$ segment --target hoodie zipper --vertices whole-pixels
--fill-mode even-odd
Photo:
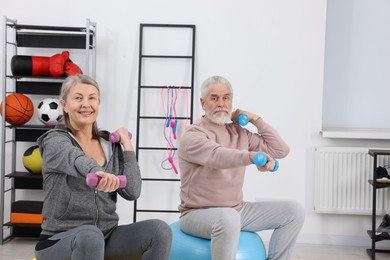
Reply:
[[[97,203],[97,195],[98,191],[96,187],[95,186],[94,193],[94,201],[96,208],[96,217],[95,226],[98,227],[99,215],[99,209]]]

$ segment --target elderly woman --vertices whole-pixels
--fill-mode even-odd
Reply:
[[[36,246],[35,251],[36,258],[40,260],[51,259],[157,259],[165,260],[169,258],[172,236],[169,226],[161,220],[148,220],[125,225],[118,225],[118,216],[116,212],[116,203],[118,194],[126,200],[135,200],[140,196],[141,188],[141,177],[133,146],[127,130],[122,127],[117,130],[120,136],[120,143],[110,143],[108,138],[109,132],[98,130],[96,120],[99,112],[100,100],[100,93],[98,85],[93,79],[85,75],[69,76],[64,82],[61,89],[60,100],[64,115],[64,125],[58,125],[41,136],[38,141],[43,159],[43,186],[45,196],[43,210],[44,219],[40,239]],[[91,187],[86,184],[86,177],[88,173],[95,173],[101,178],[96,187]],[[128,182],[125,187],[120,187],[119,175],[124,175]]]

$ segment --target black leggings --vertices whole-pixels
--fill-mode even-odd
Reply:
[[[84,225],[55,235],[46,240],[39,241],[35,250],[35,255],[38,260],[59,260],[66,259],[79,260],[92,259],[96,260],[103,259],[114,259],[118,260],[123,259],[164,260],[168,260],[172,241],[172,234],[169,225],[160,220],[148,220],[126,225],[119,226],[114,229],[108,238],[104,239],[102,232],[97,227],[90,225]]]

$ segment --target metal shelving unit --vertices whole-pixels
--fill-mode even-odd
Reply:
[[[1,75],[2,89],[2,104],[5,104],[5,99],[8,94],[21,93],[28,95],[58,95],[64,77],[55,78],[49,77],[29,77],[12,75],[10,67],[10,61],[13,55],[18,55],[21,50],[27,51],[43,50],[48,52],[52,49],[74,50],[80,52],[85,60],[85,64],[79,64],[83,69],[83,73],[95,78],[96,70],[96,24],[87,19],[85,27],[44,26],[40,25],[28,25],[20,24],[15,20],[4,17],[3,22],[3,70]],[[7,220],[11,212],[11,205],[15,200],[16,190],[42,190],[42,176],[32,174],[26,171],[17,171],[17,158],[18,142],[35,142],[38,137],[49,129],[43,125],[35,125],[27,124],[20,126],[13,126],[5,121],[5,117],[1,117],[1,155],[0,216],[0,220],[2,227],[0,234],[0,243],[13,237],[35,237],[39,236],[41,229],[39,224],[15,224]],[[5,115],[5,106],[2,106],[2,115]]]
[[[366,250],[371,259],[375,260],[375,253],[390,253],[390,250],[380,249],[376,249],[376,242],[384,240],[390,240],[390,234],[386,233],[377,234],[376,230],[377,228],[376,221],[376,217],[377,193],[377,189],[390,188],[390,184],[384,183],[378,183],[376,180],[376,170],[378,166],[378,156],[390,156],[390,150],[377,150],[371,149],[367,152],[373,157],[373,179],[367,181],[373,186],[372,207],[372,230],[368,230],[367,232],[371,239],[371,247]]]

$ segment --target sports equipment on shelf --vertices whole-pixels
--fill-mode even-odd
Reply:
[[[41,101],[37,107],[38,117],[39,120],[44,124],[49,127],[52,127],[56,125],[62,121],[63,117],[62,109],[61,109],[59,104],[59,100],[55,98],[46,98]]]
[[[56,77],[69,76],[83,73],[81,69],[69,59],[70,55],[68,51],[63,51],[62,53],[56,54],[50,57],[37,56],[33,56],[17,55],[13,56],[11,60],[11,71],[14,76],[45,76]]]
[[[29,148],[24,152],[23,157],[23,164],[24,166],[30,173],[38,175],[42,174],[42,157],[38,145],[34,145]]]
[[[30,120],[33,115],[34,111],[34,107],[32,101],[26,95],[19,93],[15,93],[7,96],[5,100],[5,120],[9,123],[13,125],[22,125],[26,123]],[[0,113],[2,113],[2,104],[0,104]]]

